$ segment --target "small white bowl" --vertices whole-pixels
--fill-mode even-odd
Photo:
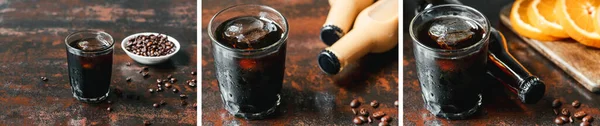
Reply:
[[[137,62],[141,63],[142,64],[151,65],[161,63],[168,60],[171,57],[179,51],[181,47],[179,42],[175,39],[172,37],[165,34],[156,33],[152,32],[144,32],[142,33],[137,33],[129,36],[123,39],[121,43],[121,48],[125,51],[127,55]],[[125,49],[127,41],[138,36],[143,35],[150,35],[152,34],[157,35],[161,34],[159,35],[167,36],[167,40],[173,42],[175,46],[175,51],[172,53],[162,56],[153,57],[145,56],[138,55],[128,51],[128,50]]]

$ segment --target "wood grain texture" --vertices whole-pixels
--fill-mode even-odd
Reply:
[[[196,125],[196,111],[192,108],[191,104],[196,102],[196,89],[185,86],[182,82],[195,78],[189,73],[196,70],[196,0],[153,1],[141,0],[121,0],[99,1],[75,0],[46,0],[42,1],[18,0],[0,0],[0,88],[0,121],[0,125],[142,125],[145,119],[157,125]],[[75,100],[72,95],[68,78],[66,48],[64,40],[67,35],[73,32],[87,29],[104,30],[115,38],[114,56],[111,88],[120,88],[125,94],[141,96],[140,100],[129,100],[116,97],[113,92],[108,99],[115,103],[87,104]],[[163,33],[177,38],[183,47],[171,60],[166,63],[150,67],[150,78],[144,79],[137,72],[143,65],[136,63],[124,53],[120,46],[121,40],[128,35],[145,31]],[[164,78],[167,74],[171,74],[181,81],[174,86],[190,97],[186,100],[190,106],[183,107],[179,106],[180,99],[178,95],[168,92],[151,95],[147,92],[150,87],[156,87],[156,78]],[[168,105],[159,109],[152,108],[152,103],[165,100]],[[45,82],[40,80],[40,76],[46,76],[49,81]],[[124,80],[128,77],[133,77],[130,84]],[[112,112],[105,111],[108,106],[112,108]],[[126,66],[127,62],[131,62],[132,66]]]
[[[562,40],[558,41],[540,41],[528,38],[522,36],[518,36],[525,42],[529,44],[535,49],[545,56],[570,75],[581,84],[589,90],[593,92],[600,92],[600,71],[600,63],[598,59],[600,59],[600,50],[595,48],[585,46],[571,39]],[[509,14],[510,16],[511,3],[503,8],[500,15],[502,23],[506,25],[511,28]]]
[[[319,31],[324,22],[329,9],[328,1],[324,0],[294,0],[290,1],[268,0],[249,1],[241,0],[205,0],[202,4],[203,8],[202,17],[203,34],[202,45],[202,89],[202,99],[203,103],[202,110],[202,124],[210,126],[235,125],[353,125],[352,120],[354,116],[351,111],[349,104],[352,99],[357,98],[367,102],[378,100],[381,104],[377,110],[383,111],[393,118],[392,124],[397,124],[398,110],[393,104],[398,98],[398,47],[382,54],[372,54],[362,59],[358,63],[354,63],[345,68],[343,72],[335,76],[328,76],[319,69],[316,61],[318,53],[327,46],[319,38]],[[278,109],[272,117],[262,120],[246,120],[234,117],[224,109],[216,79],[215,68],[212,54],[211,43],[205,29],[210,19],[220,10],[230,6],[248,3],[261,4],[270,6],[281,12],[288,19],[289,31],[283,88],[281,92],[282,102]],[[369,108],[365,102],[362,107]]]
[[[523,104],[516,95],[507,90],[494,78],[487,76],[486,80],[483,96],[483,107],[477,114],[470,118],[465,120],[447,120],[442,118],[438,118],[427,111],[421,96],[421,90],[417,76],[416,66],[412,46],[413,42],[405,29],[403,44],[403,67],[404,71],[403,82],[404,87],[403,91],[404,95],[403,99],[404,103],[404,125],[510,125],[555,125],[553,121],[556,117],[551,106],[551,102],[555,99],[559,99],[564,102],[562,108],[567,108],[572,112],[575,110],[583,110],[597,119],[600,114],[600,97],[599,95],[589,91],[566,73],[559,67],[529,44],[525,42],[505,25],[500,23],[494,24],[495,28],[504,34],[508,43],[509,52],[527,69],[546,83],[546,92],[544,97],[536,104]],[[500,3],[507,0],[494,0],[492,2],[478,6],[471,6],[476,9],[489,12],[493,10],[487,6],[501,6],[492,3]],[[579,100],[584,105],[578,109],[570,108],[570,103],[575,100]],[[404,14],[405,28],[408,28],[408,24],[415,14]],[[486,17],[498,17],[499,13],[492,15],[486,15]],[[578,125],[582,121],[577,121],[571,125]],[[593,122],[592,125],[598,125],[598,122]],[[472,3],[462,1],[468,5]]]

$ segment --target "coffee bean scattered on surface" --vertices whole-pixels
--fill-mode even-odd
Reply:
[[[552,107],[554,108],[558,108],[562,105],[562,101],[561,103],[559,99],[555,99],[552,103]]]
[[[579,111],[575,113],[574,113],[573,117],[578,118],[576,119],[581,119],[587,115],[587,113],[583,111]]]
[[[387,116],[383,116],[380,120],[383,122],[391,122],[392,120],[392,118],[391,117],[386,115]]]
[[[187,95],[183,94],[181,94],[179,95],[181,99],[186,99],[187,97]]]
[[[560,125],[564,124],[564,121],[559,117],[558,117],[554,119],[554,123]]]
[[[561,114],[566,116],[570,116],[570,113],[568,109],[567,108],[563,108],[561,111]]]
[[[170,81],[172,83],[174,83],[178,80],[175,78],[171,78]]]
[[[399,104],[397,99],[394,103],[394,106],[397,107],[398,107]]]
[[[376,108],[379,106],[379,102],[376,100],[374,100],[370,103],[371,107]]]
[[[112,111],[111,107],[107,107],[107,109],[106,110],[110,112]]]
[[[562,115],[558,117],[564,122],[569,122],[569,120],[567,116]]]
[[[590,115],[586,115],[588,116],[583,117],[582,121],[587,122],[593,122],[593,117]]]
[[[591,123],[589,122],[584,122],[586,121],[582,122],[581,121],[580,126],[591,126]]]
[[[167,88],[170,88],[171,87],[171,83],[167,82],[163,85]]]
[[[368,116],[369,114],[369,113],[365,108],[361,108],[359,111],[359,115],[364,116]]]
[[[367,116],[367,119],[368,123],[372,123],[373,122],[371,116]]]
[[[130,66],[131,64],[132,63],[128,62],[127,61],[126,66]]]
[[[572,106],[575,108],[579,108],[581,104],[578,100],[576,100],[572,102]]]
[[[152,89],[148,89],[149,93],[153,93],[155,91]]]
[[[172,93],[177,93],[179,91],[175,88],[174,87],[172,91],[174,92]]]
[[[360,106],[361,103],[360,102],[358,99],[355,99],[351,101],[350,105],[352,108],[356,108]]]
[[[354,123],[358,125],[362,124],[363,123],[362,120],[361,120],[357,117],[356,116],[353,120],[353,124]]]
[[[158,79],[156,80],[157,84],[162,84],[162,80],[160,79]]]
[[[169,79],[173,78],[173,77],[170,73],[168,76],[167,74],[167,79]]]
[[[379,119],[387,114],[385,114],[385,113],[381,111],[376,111],[378,112],[374,112],[372,115],[372,117],[374,117],[375,119]]]
[[[158,108],[159,106],[159,104],[158,103],[154,103],[153,106],[154,108]]]
[[[364,116],[358,116],[359,119],[363,122],[367,122],[368,121],[366,117]]]
[[[192,70],[191,75],[196,75],[196,73],[197,72],[193,71]]]
[[[127,77],[126,80],[127,82],[131,82],[132,78],[131,80],[131,77]]]
[[[42,81],[47,81],[48,80],[47,77],[40,77]]]
[[[148,77],[149,75],[149,73],[147,72],[143,72],[142,75],[144,77]]]
[[[156,35],[152,34],[150,35],[141,35],[131,39],[127,40],[126,46],[125,49],[130,52],[137,55],[144,56],[154,57],[163,56],[173,53],[177,47],[176,48],[173,42],[169,41],[165,35]]]
[[[389,126],[389,123],[387,122],[381,122],[377,125],[380,126]]]

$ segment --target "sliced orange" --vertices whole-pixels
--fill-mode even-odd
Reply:
[[[600,38],[598,22],[598,11],[597,9],[600,4],[600,0],[567,0],[558,0],[555,6],[557,9],[557,15],[562,18],[559,18],[559,23],[563,26],[567,34],[572,38],[582,44],[593,47],[600,48]]]
[[[527,14],[529,21],[533,27],[540,29],[542,33],[558,38],[569,38],[569,35],[565,32],[563,28],[558,21],[558,17],[556,16],[555,11],[556,0],[542,0],[533,0],[529,5],[527,8]]]
[[[527,15],[527,9],[533,0],[517,0],[513,5],[511,10],[510,19],[511,24],[515,32],[523,36],[534,39],[545,41],[552,41],[560,39],[561,38],[554,37],[548,34],[542,32],[542,30],[531,25]]]

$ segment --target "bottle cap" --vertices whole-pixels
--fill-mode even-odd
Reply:
[[[539,78],[534,76],[530,76],[523,81],[519,88],[522,90],[520,91],[519,92],[519,97],[523,103],[529,104],[533,104],[537,102],[544,96],[545,90],[545,85]]]
[[[336,74],[340,71],[341,67],[340,63],[336,55],[330,51],[328,50],[322,50],[318,57],[318,64],[321,70],[326,73],[331,75],[335,75]]]
[[[321,28],[320,37],[320,38],[326,45],[330,46],[332,45],[344,35],[343,31],[338,27],[334,25],[326,25]]]

